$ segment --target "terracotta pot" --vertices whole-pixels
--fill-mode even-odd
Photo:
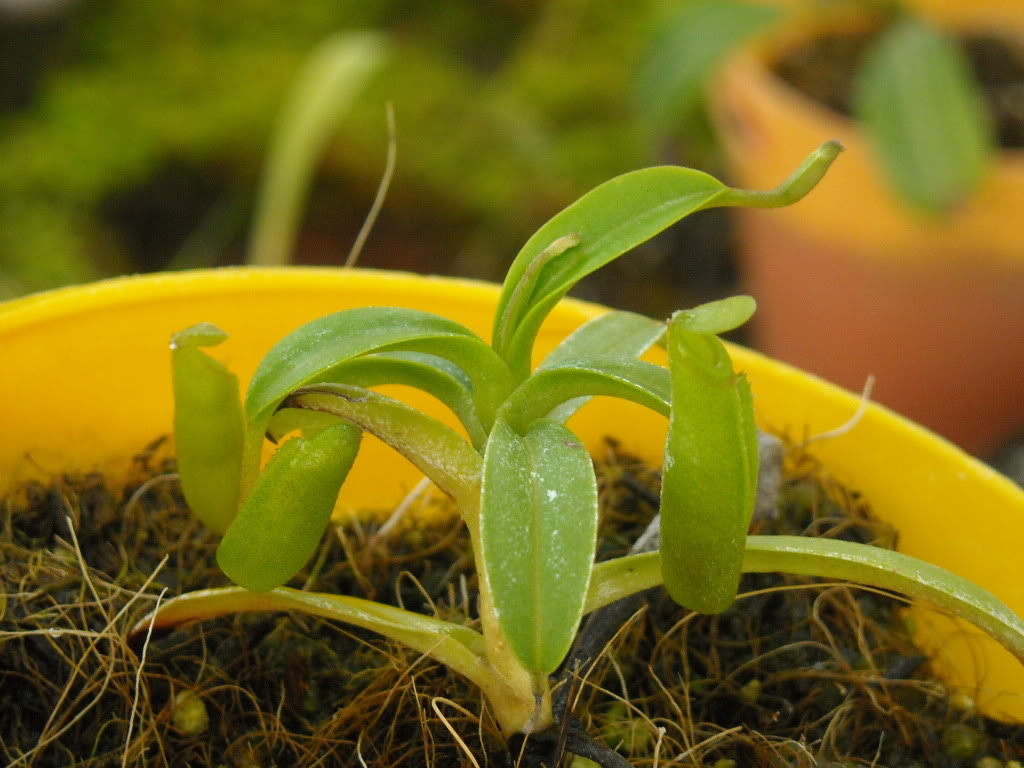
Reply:
[[[486,336],[499,288],[490,284],[369,270],[294,269],[230,269],[117,279],[38,295],[0,305],[0,338],[5,374],[0,379],[4,439],[0,443],[0,493],[29,478],[52,477],[71,471],[102,470],[124,476],[134,455],[157,436],[170,434],[172,413],[169,338],[173,332],[205,319],[230,332],[230,340],[213,351],[246,381],[269,346],[295,327],[323,314],[354,306],[388,304],[440,312]],[[900,551],[940,564],[990,589],[1020,614],[1024,614],[1024,582],[1019,575],[1019,544],[1024,526],[1024,491],[942,439],[879,406],[871,404],[856,427],[839,437],[814,443],[808,448],[837,480],[865,495],[877,516],[898,528]],[[965,687],[988,713],[1024,721],[1024,670],[1008,653],[970,629],[918,607],[915,612],[922,642],[951,686]],[[820,433],[846,422],[857,409],[858,398],[832,385],[746,349],[731,346],[734,361],[750,377],[761,427],[784,431],[794,438]],[[666,424],[662,418],[634,404],[598,397],[569,423],[595,449],[608,434],[645,460],[659,464]],[[368,438],[340,502],[346,508],[391,509],[420,478],[410,465],[376,441]],[[540,335],[539,352],[544,353],[580,324],[607,309],[566,299],[555,309]],[[395,390],[403,399],[453,423],[440,406],[409,390]]]
[[[738,210],[742,275],[747,288],[760,303],[752,330],[754,345],[769,354],[858,391],[870,373],[877,378],[874,397],[981,456],[990,456],[1000,444],[1024,429],[1024,356],[1018,339],[1024,338],[1024,243],[1020,222],[1024,212],[1024,151],[1002,151],[975,197],[942,219],[931,219],[909,209],[882,178],[874,154],[857,124],[802,95],[772,72],[770,64],[784,52],[826,29],[847,29],[865,21],[848,18],[791,25],[728,61],[711,91],[720,133],[738,186],[766,188],[776,185],[812,145],[838,138],[847,150],[815,191],[798,205],[766,215],[764,211]],[[923,3],[922,11],[961,28],[984,30],[997,12],[989,4]],[[1003,26],[1024,29],[1024,5],[1017,3]]]

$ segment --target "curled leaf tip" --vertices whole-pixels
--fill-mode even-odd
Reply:
[[[176,333],[171,336],[170,346],[172,350],[180,348],[193,347],[209,347],[219,345],[229,337],[227,333],[214,324],[208,322],[204,322],[192,326]]]
[[[829,156],[830,159],[833,159],[846,149],[838,139],[833,139],[826,142],[819,147],[818,152]]]
[[[807,156],[800,166],[774,189],[765,191],[753,191],[728,188],[725,193],[715,204],[722,206],[740,206],[760,208],[774,208],[787,206],[798,202],[804,197],[820,182],[843,149],[842,144],[836,140],[831,140],[821,145]]]

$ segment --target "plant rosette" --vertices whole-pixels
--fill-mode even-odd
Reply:
[[[1023,426],[1018,405],[1024,395],[1024,360],[1007,341],[1024,333],[1020,297],[1024,292],[1024,263],[1017,223],[1024,194],[1024,152],[1019,149],[965,149],[964,178],[952,183],[956,171],[935,170],[934,190],[951,183],[946,202],[933,201],[931,211],[910,205],[887,167],[917,153],[919,163],[929,163],[925,151],[909,152],[908,146],[947,147],[960,124],[961,103],[949,103],[933,126],[907,115],[876,130],[889,130],[887,136],[869,134],[862,124],[805,95],[777,74],[776,63],[824,34],[859,35],[879,22],[863,14],[818,12],[779,26],[726,59],[708,92],[717,128],[736,183],[758,187],[800,158],[803,146],[835,136],[848,151],[843,163],[804,204],[769,216],[750,210],[738,211],[741,266],[745,287],[762,305],[751,330],[758,349],[850,388],[858,389],[869,374],[876,376],[878,399],[980,456],[990,457]],[[1000,8],[988,3],[910,3],[940,28],[969,35],[992,35],[1024,45],[1024,20],[1019,2]],[[945,72],[945,66],[918,64],[913,71],[876,76],[872,87],[861,85],[866,110],[872,98],[885,114],[897,115],[884,99],[922,100],[940,85],[912,81],[923,72]],[[891,47],[905,63],[915,54],[894,45],[937,47],[918,25]],[[892,144],[887,162],[879,144]],[[920,181],[928,173],[902,173]]]
[[[677,602],[712,613],[731,603],[740,571],[781,570],[857,580],[929,599],[983,627],[1013,653],[958,620],[916,607],[920,639],[951,686],[967,688],[986,714],[1020,719],[1024,674],[1020,665],[1024,595],[1014,575],[1016,532],[1024,519],[1024,493],[949,444],[878,406],[868,406],[853,429],[813,446],[830,475],[869,498],[878,517],[899,529],[901,553],[790,537],[746,537],[756,465],[753,400],[761,426],[815,434],[845,423],[858,409],[857,397],[716,337],[749,317],[753,303],[740,297],[678,313],[666,324],[561,298],[574,281],[686,214],[712,204],[785,204],[801,197],[823,173],[837,148],[827,146],[772,193],[742,193],[686,169],[650,169],[610,181],[552,219],[522,250],[504,287],[359,270],[228,270],[124,279],[22,299],[0,309],[0,337],[15,369],[32,373],[3,379],[9,437],[0,450],[6,488],[35,474],[123,466],[128,455],[174,425],[183,487],[195,513],[215,530],[226,530],[218,560],[242,587],[202,591],[170,600],[152,619],[162,624],[243,610],[306,610],[364,626],[430,654],[481,686],[506,734],[541,730],[552,722],[548,676],[561,663],[583,614],[622,596],[664,582]],[[455,499],[469,528],[481,577],[481,631],[344,596],[300,593],[279,586],[304,564],[334,509],[389,510],[424,474]],[[582,445],[594,447],[610,432],[641,459],[663,464],[662,550],[593,566],[594,473]],[[268,434],[283,446],[260,470]],[[984,524],[965,525],[964,510],[978,510]],[[249,381],[244,418],[237,380]],[[493,321],[493,347],[480,340]],[[297,427],[305,436],[283,439]]]

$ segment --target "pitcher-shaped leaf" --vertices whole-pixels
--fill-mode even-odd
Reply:
[[[297,573],[313,554],[329,521],[340,488],[358,452],[361,430],[352,424],[340,423],[321,430],[309,438],[293,438],[282,445],[259,477],[217,550],[217,559],[221,569],[236,583],[253,591],[266,591],[281,585]]]
[[[532,672],[546,676],[558,667],[571,646],[581,618],[595,553],[598,509],[596,481],[590,456],[573,432],[553,421],[536,421],[523,438],[500,419],[496,421],[485,451],[480,518],[483,568],[501,630],[519,661]]]
[[[672,392],[671,416],[664,461],[661,506],[661,543],[663,575],[668,593],[681,605],[703,613],[717,613],[727,609],[736,596],[746,538],[755,500],[758,454],[750,388],[744,376],[735,374],[727,351],[716,335],[687,330],[685,313],[677,313],[669,324],[668,345]]]
[[[175,410],[174,425],[178,471],[185,498],[196,517],[216,533],[225,533],[237,511],[244,431],[238,380],[223,364],[202,352],[200,347],[217,345],[227,338],[227,334],[209,323],[202,323],[172,336],[172,372]]]

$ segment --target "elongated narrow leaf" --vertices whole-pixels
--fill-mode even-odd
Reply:
[[[590,456],[572,432],[558,423],[545,421],[534,424],[523,438],[499,418],[492,431],[485,451],[480,523],[483,567],[501,630],[517,658],[529,671],[544,675],[556,670],[571,646],[581,617],[595,552],[598,508],[596,481]]]
[[[598,395],[617,397],[636,402],[668,417],[670,411],[671,389],[669,372],[666,368],[634,359],[602,356],[594,356],[567,361],[538,370],[509,396],[499,413],[515,430],[524,432],[530,423],[543,418],[559,422],[571,415],[576,404]]]
[[[462,423],[475,447],[481,450],[486,439],[486,434],[476,414],[470,378],[461,368],[439,356],[415,352],[389,352],[357,357],[329,370],[317,378],[317,382],[329,382],[349,384],[366,388],[387,384],[399,384],[417,388],[435,397],[450,409]]]
[[[403,643],[420,652],[427,653],[486,689],[489,682],[485,664],[483,639],[478,632],[466,627],[384,604],[347,596],[302,591],[281,587],[265,592],[253,592],[239,586],[195,591],[172,599],[162,604],[156,612],[141,619],[129,633],[134,635],[147,630],[151,625],[156,628],[173,626],[180,623],[252,611],[295,611],[340,621],[367,629]]]
[[[228,336],[215,326],[205,323],[175,334],[172,340],[172,372],[175,409],[174,426],[177,464],[183,492],[191,510],[211,530],[222,534],[227,530],[238,509],[244,428],[238,380],[224,365],[202,352],[200,347],[218,345]]]
[[[787,536],[747,536],[742,568],[743,573],[780,572],[846,580],[893,591],[930,603],[974,624],[991,636],[1024,663],[1024,622],[998,598],[986,590],[947,570],[901,553],[872,546],[830,539]],[[662,554],[655,552],[618,558],[595,566],[586,604],[586,612],[594,611],[619,599],[662,583]]]
[[[569,360],[576,360],[597,355],[609,357],[639,357],[662,338],[665,332],[665,323],[634,313],[617,311],[608,313],[587,322],[571,334],[550,352],[538,368],[542,369],[556,367]],[[588,401],[589,397],[581,397],[564,403],[549,415],[552,420],[565,422]]]
[[[814,152],[775,190],[754,193],[730,188],[705,173],[680,167],[655,167],[624,174],[596,187],[544,224],[522,248],[508,272],[497,307],[493,335],[494,348],[507,361],[517,379],[524,380],[529,374],[531,350],[539,327],[552,308],[576,282],[695,211],[716,206],[742,206],[775,207],[796,202],[820,180],[842,147],[831,141]]]
[[[269,154],[258,200],[247,263],[255,265],[289,264],[304,198],[310,187],[310,180],[317,163],[336,130],[339,120],[383,58],[386,43],[379,35],[367,32],[349,32],[335,35],[320,44],[313,52],[282,111]]]
[[[691,0],[680,5],[677,11],[660,26],[637,78],[636,95],[647,120],[659,131],[676,122],[685,113],[698,104],[709,76],[720,59],[744,41],[779,17],[781,9],[759,3],[747,3],[730,0]]]
[[[331,370],[357,357],[383,351],[415,351],[428,353],[447,360],[462,369],[471,380],[479,419],[487,425],[498,405],[512,388],[508,368],[482,340],[463,326],[434,314],[404,308],[368,307],[347,310],[322,317],[298,328],[275,345],[261,362],[250,384],[246,399],[246,413],[250,426],[262,432],[274,410],[289,393],[306,384],[317,381]]]
[[[358,428],[348,424],[338,424],[322,430],[309,438],[294,438],[285,443],[269,461],[224,537],[217,551],[218,565],[236,583],[254,591],[266,591],[281,585],[297,573],[313,554],[322,537],[334,507],[339,490],[357,454],[361,433]]]
[[[745,537],[754,508],[758,454],[750,390],[744,377],[735,374],[726,348],[715,335],[686,331],[684,315],[677,314],[669,324],[668,345],[672,392],[672,407],[664,461],[661,503],[661,542],[666,590],[678,603],[701,613],[717,613],[726,609],[735,597],[743,555]]]
[[[302,388],[285,401],[285,408],[300,408],[332,414],[348,421],[373,434],[407,458],[440,488],[455,498],[463,512],[476,509],[480,483],[482,458],[454,429],[394,399],[363,388],[342,384],[322,383]]]
[[[992,151],[992,141],[981,93],[954,41],[918,19],[909,16],[889,29],[867,53],[856,84],[856,111],[874,145],[885,174],[908,203],[937,214],[965,200],[980,182]]]

